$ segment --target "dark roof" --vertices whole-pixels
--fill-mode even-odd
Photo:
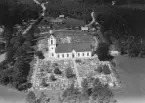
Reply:
[[[66,18],[64,22],[66,23],[64,24],[68,24],[67,25],[72,27],[73,26],[82,26],[86,25],[85,21],[84,20],[80,20],[72,18]]]
[[[59,44],[56,48],[55,52],[58,53],[68,53],[73,51],[71,50],[76,50],[74,51],[79,52],[91,51],[91,44],[89,43],[67,43],[63,44]]]

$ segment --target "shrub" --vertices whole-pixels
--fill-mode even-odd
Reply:
[[[34,92],[32,91],[30,91],[27,96],[26,99],[27,103],[35,103],[36,101],[36,97]]]
[[[81,84],[83,88],[87,88],[88,86],[88,80],[87,79],[83,79],[83,80]]]
[[[35,55],[39,57],[39,59],[44,59],[45,58],[42,52],[43,51],[38,51],[34,54],[37,54]]]
[[[110,74],[111,72],[108,65],[104,65],[103,68],[103,73],[106,74]]]
[[[68,78],[72,78],[76,75],[75,74],[74,75],[72,70],[71,67],[68,67],[65,72],[66,73],[66,77]]]
[[[57,74],[61,75],[62,73],[59,68],[56,67],[54,71],[55,74]]]
[[[98,73],[102,73],[103,69],[102,70],[102,66],[98,66],[98,68],[94,70],[97,71]]]
[[[42,86],[47,87],[48,85],[45,80],[45,78],[43,78],[41,84]]]
[[[56,81],[57,80],[53,74],[51,74],[50,79],[52,81]]]

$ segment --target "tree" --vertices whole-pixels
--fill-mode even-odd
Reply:
[[[66,77],[68,78],[72,78],[76,75],[74,74],[73,73],[73,72],[71,68],[72,67],[68,67],[65,71]]]
[[[39,100],[38,98],[36,103],[48,103],[48,99],[50,99],[46,97],[48,96],[43,92],[41,92],[41,94],[39,98]]]
[[[88,86],[88,82],[86,77],[85,80],[84,78],[81,84],[82,86],[82,95],[86,97],[87,99],[89,97],[88,88],[89,90]]]
[[[112,96],[114,96],[112,92],[107,85],[100,84],[102,83],[98,80],[100,79],[95,79],[94,83],[93,84],[92,92],[91,96],[94,101],[99,101],[99,103],[105,103],[103,102],[108,103],[110,103],[110,99],[114,97]]]
[[[88,88],[88,81],[86,77],[85,80],[84,78],[81,84],[83,88]]]
[[[65,89],[63,92],[62,97],[65,98],[70,97],[70,96],[79,94],[79,89],[74,87],[74,82],[68,87],[70,88]]]
[[[109,54],[109,49],[110,45],[107,43],[103,43],[105,42],[101,43],[101,41],[98,45],[97,50],[94,52],[97,54],[100,61],[107,61],[111,59],[112,61],[113,57]]]
[[[55,81],[57,80],[53,74],[52,75],[51,73],[50,80]]]
[[[16,50],[14,49],[16,48],[10,47],[7,49],[6,58],[6,60],[10,62],[13,60],[13,57]]]
[[[36,97],[34,92],[32,91],[30,91],[26,97],[26,102],[29,103],[35,103],[36,101]]]
[[[97,78],[93,80],[93,87],[101,86],[102,85],[99,79]]]
[[[103,68],[103,73],[106,74],[110,74],[111,72],[111,71],[108,65],[104,65]]]
[[[61,75],[62,73],[58,67],[56,67],[54,71],[55,74],[57,74]]]
[[[44,59],[45,58],[42,52],[43,51],[38,51],[34,54],[37,54],[35,55],[39,57],[39,59]]]

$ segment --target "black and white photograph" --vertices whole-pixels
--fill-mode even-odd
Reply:
[[[145,0],[0,0],[0,103],[145,103]]]

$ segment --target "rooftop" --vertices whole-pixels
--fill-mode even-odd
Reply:
[[[72,52],[74,49],[76,52],[80,52],[91,51],[91,44],[89,43],[67,43],[63,44],[59,44],[56,48],[56,53],[65,53]]]

